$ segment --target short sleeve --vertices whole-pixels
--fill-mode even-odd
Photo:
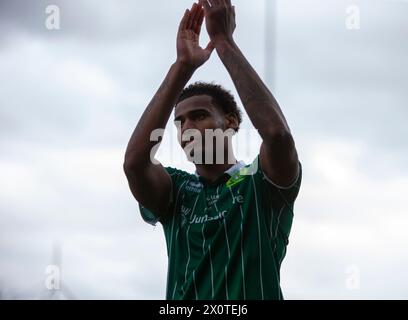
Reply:
[[[179,193],[184,181],[189,174],[186,172],[175,168],[169,167],[165,167],[165,169],[170,176],[172,181],[171,199],[171,203],[169,207],[167,212],[153,212],[148,209],[144,207],[139,203],[139,207],[140,213],[144,221],[154,226],[159,222],[164,225],[168,221],[170,216],[173,214],[174,208],[176,204],[178,193]]]
[[[262,169],[259,154],[254,160],[251,166],[254,173],[257,178],[264,181],[263,185],[275,193],[279,194],[288,204],[293,203],[296,199],[298,195],[300,188],[302,180],[302,166],[301,162],[298,162],[298,172],[296,177],[290,185],[286,187],[282,187],[276,184],[268,178]]]
[[[302,177],[302,164],[299,162],[298,174],[292,183],[287,187],[283,187],[279,186],[269,179],[263,171],[261,165],[259,155],[258,155],[251,165],[254,179],[257,189],[258,194],[264,209],[266,225],[272,242],[274,251],[278,254],[277,260],[281,261],[285,251],[284,247],[288,245],[289,241],[289,237],[294,216],[294,209],[295,201],[299,193]]]

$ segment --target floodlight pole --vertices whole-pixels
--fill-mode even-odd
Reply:
[[[265,0],[265,37],[264,58],[265,82],[272,92],[276,89],[276,54],[277,50],[276,46],[277,42],[276,35],[277,37],[277,0]]]

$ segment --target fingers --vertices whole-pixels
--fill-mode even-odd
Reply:
[[[232,5],[231,0],[199,0],[199,4],[200,4],[205,8],[203,9],[207,10],[216,6],[223,6],[232,7]]]
[[[187,24],[190,13],[188,9],[187,8],[182,19],[180,23],[179,30],[180,31],[185,30],[187,28]]]
[[[201,31],[201,29],[204,19],[205,16],[204,9],[200,8],[200,14],[198,18],[197,25],[196,29],[194,30],[196,34],[200,35]]]
[[[197,33],[196,31],[198,28],[198,24],[200,17],[202,9],[197,3],[196,6],[194,14],[192,18],[191,30],[192,30]]]
[[[196,14],[198,9],[198,5],[195,3],[194,3],[190,11],[190,15],[187,24],[187,29],[189,29],[189,30],[193,28],[194,21],[195,17]]]
[[[191,9],[187,18],[186,17],[185,28],[187,30],[191,30],[195,33],[199,35],[201,31],[201,26],[202,26],[205,14],[204,10],[200,2],[198,3],[194,3]]]

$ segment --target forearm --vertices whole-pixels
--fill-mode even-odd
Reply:
[[[290,131],[284,116],[277,102],[270,91],[242,53],[237,45],[233,42],[226,42],[216,47],[219,57],[228,71],[232,79],[246,111],[250,119],[254,126],[259,132],[264,141],[268,139],[273,131],[279,131],[283,130]]]
[[[151,149],[159,142],[155,141],[151,141],[151,133],[155,130],[165,128],[175,104],[184,87],[190,79],[194,72],[192,68],[182,63],[176,62],[171,67],[160,87],[142,115],[130,139],[126,152],[125,161],[125,165],[131,166],[136,164],[147,164],[151,162],[150,157]]]

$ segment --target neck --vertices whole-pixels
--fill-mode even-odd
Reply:
[[[197,174],[202,177],[211,182],[213,182],[214,181],[235,164],[237,163],[236,159],[233,164],[227,164],[229,163],[223,164],[214,164],[208,165],[204,164],[200,165],[196,165]]]
[[[219,177],[226,171],[230,168],[237,163],[237,161],[233,153],[231,151],[229,155],[227,151],[226,150],[226,154],[224,156],[224,163],[219,164],[213,163],[215,164],[195,164],[197,173],[198,175],[211,182],[213,182]],[[228,149],[231,150],[233,149]]]

